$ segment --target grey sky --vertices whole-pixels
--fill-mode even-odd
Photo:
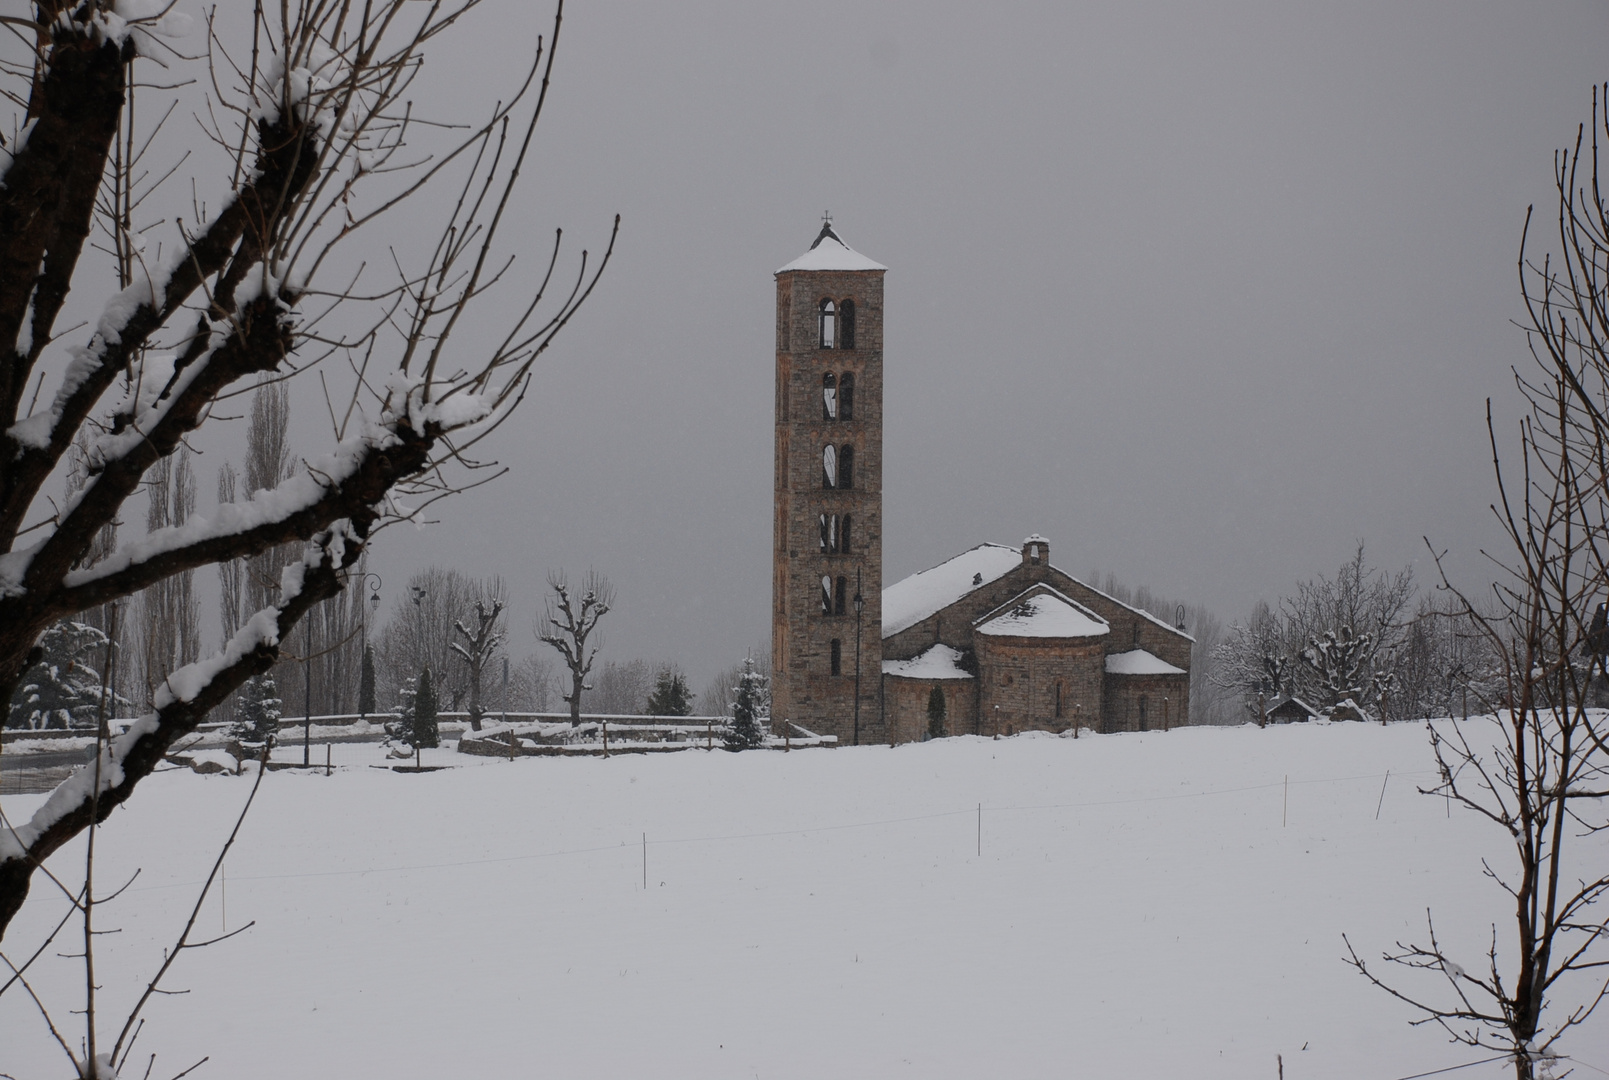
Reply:
[[[890,582],[979,542],[1048,534],[1057,563],[1077,575],[1099,569],[1234,618],[1313,573],[1332,571],[1361,537],[1381,564],[1426,568],[1421,535],[1453,550],[1457,568],[1481,573],[1475,547],[1492,541],[1482,399],[1511,421],[1517,410],[1505,371],[1523,358],[1514,262],[1526,203],[1549,215],[1552,153],[1588,118],[1592,83],[1609,75],[1609,21],[1601,4],[772,4],[576,4],[567,10],[555,83],[519,223],[538,263],[548,229],[597,250],[616,210],[625,218],[615,266],[541,369],[537,393],[496,447],[515,474],[445,507],[447,526],[384,532],[373,555],[395,601],[408,571],[436,560],[512,581],[517,653],[535,645],[527,631],[548,567],[603,570],[620,589],[605,657],[673,658],[701,681],[768,636],[774,270],[808,246],[826,208],[850,245],[887,265],[885,575]],[[547,28],[545,5],[508,3],[431,64],[465,98],[502,92],[530,39]]]

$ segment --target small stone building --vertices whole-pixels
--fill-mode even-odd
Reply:
[[[1122,603],[1051,566],[1048,540],[1035,534],[1018,548],[986,543],[882,590],[882,714],[890,742],[924,739],[929,728],[929,704],[935,686],[944,695],[946,734],[1010,734],[1030,730],[1065,731],[1077,726],[1103,731],[1163,729],[1188,723],[1191,636],[1144,611]]]

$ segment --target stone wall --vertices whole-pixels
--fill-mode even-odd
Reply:
[[[917,679],[888,675],[883,681],[883,704],[887,725],[886,733],[891,733],[895,742],[921,741],[928,737],[929,719],[927,710],[932,688],[936,685],[944,691],[946,700],[946,735],[973,734],[976,729],[977,684],[975,679]]]
[[[1119,675],[1107,674],[1106,679],[1107,704],[1104,731],[1161,730],[1188,725],[1189,674],[1169,675]]]
[[[1019,638],[985,634],[976,636],[979,673],[975,731],[984,735],[1007,735],[1029,730],[1064,731],[1076,722],[1092,728],[1102,713],[1104,681],[1105,646],[1103,638],[1081,639]]]

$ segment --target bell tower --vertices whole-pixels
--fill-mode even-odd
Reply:
[[[818,733],[838,735],[840,745],[883,740],[878,691],[881,680],[881,579],[883,332],[883,266],[848,248],[827,220],[808,251],[776,272],[777,290],[772,668],[773,723],[788,719]]]

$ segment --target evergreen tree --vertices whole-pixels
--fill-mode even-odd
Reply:
[[[746,659],[735,692],[732,721],[725,739],[725,748],[734,751],[763,747],[766,732],[769,696],[766,677],[755,670],[752,659]]]
[[[928,734],[930,738],[941,738],[947,735],[946,725],[947,704],[945,696],[941,687],[935,684],[931,689],[927,706],[928,724]]]
[[[39,639],[40,659],[26,670],[10,703],[5,726],[16,728],[95,728],[100,710],[103,680],[99,669],[106,659],[107,636],[100,629],[81,623],[63,620],[48,628]],[[106,703],[108,719],[130,704],[126,699],[114,698]]]
[[[375,690],[376,681],[373,648],[366,644],[362,656],[358,697],[359,714],[364,717],[376,711]]]
[[[390,710],[391,719],[385,724],[388,740],[407,743],[411,746],[414,710],[417,693],[415,679],[409,677],[399,689],[397,702]]]
[[[248,678],[239,689],[236,700],[236,718],[230,733],[244,743],[261,745],[276,737],[281,716],[281,700],[277,695],[276,684],[271,672]]]
[[[645,714],[653,716],[690,716],[693,710],[691,694],[683,673],[673,666],[667,666],[658,673],[654,690],[647,699]]]
[[[413,703],[412,720],[409,742],[416,748],[434,748],[440,745],[438,722],[438,704],[430,669],[426,667],[421,672],[418,682],[418,689]]]

